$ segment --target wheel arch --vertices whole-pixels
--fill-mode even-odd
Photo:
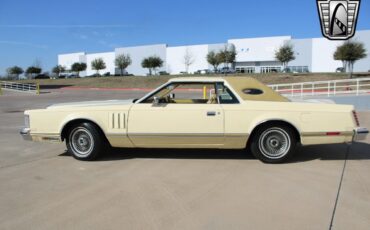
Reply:
[[[90,123],[94,125],[98,130],[99,132],[107,142],[108,143],[109,143],[105,134],[102,128],[98,124],[98,123],[90,119],[84,118],[78,118],[67,121],[65,124],[64,123],[61,129],[61,139],[63,142],[66,138],[69,130],[73,127],[78,124],[85,123]]]
[[[281,125],[285,125],[291,128],[294,132],[298,143],[301,143],[301,137],[299,129],[293,124],[292,123],[282,119],[270,119],[258,123],[256,124],[250,133],[247,143],[247,147],[249,146],[258,128],[265,126],[271,125],[275,125],[279,124]]]

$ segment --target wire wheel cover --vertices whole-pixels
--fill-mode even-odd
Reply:
[[[259,139],[259,148],[262,154],[266,157],[272,159],[277,159],[283,157],[289,152],[291,145],[291,140],[289,134],[284,130],[280,128],[274,127],[276,128],[270,128],[264,131],[261,135]]]
[[[94,147],[94,143],[93,138],[89,131],[86,128],[78,127],[71,132],[70,136],[71,146],[75,154],[81,157],[85,157],[91,153]]]

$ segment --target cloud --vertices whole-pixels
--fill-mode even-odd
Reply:
[[[4,40],[0,40],[0,44],[13,45],[19,46],[17,45],[23,46],[27,46],[35,48],[47,49],[48,47],[48,46],[41,44],[36,44],[27,42],[11,41]]]
[[[16,25],[0,25],[0,28],[33,28],[48,29],[52,29],[71,28],[93,28],[97,29],[104,28],[125,28],[132,27],[132,25],[127,25],[111,24],[101,25],[87,24],[75,25],[77,24],[65,25],[60,25],[54,24],[56,25],[32,24],[20,24]]]

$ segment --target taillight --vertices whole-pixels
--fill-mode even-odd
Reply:
[[[358,126],[359,128],[360,125],[358,117],[356,111],[352,111],[354,120],[355,120],[356,126]]]

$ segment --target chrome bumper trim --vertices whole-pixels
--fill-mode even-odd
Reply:
[[[353,141],[358,141],[365,140],[367,135],[369,134],[369,130],[367,128],[361,127],[357,127],[359,128],[355,128],[354,131]]]
[[[22,128],[20,132],[20,133],[24,140],[28,141],[32,141],[32,138],[30,134],[30,128]]]

